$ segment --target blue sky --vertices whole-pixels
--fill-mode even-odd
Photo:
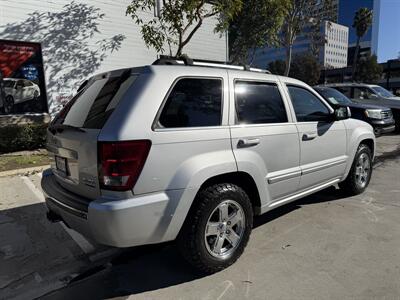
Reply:
[[[400,49],[400,0],[381,0],[381,5],[379,21],[379,29],[378,52],[378,57],[380,62],[384,62],[390,59],[394,59],[398,57]]]

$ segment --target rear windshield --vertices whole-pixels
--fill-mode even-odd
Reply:
[[[4,87],[13,87],[15,83],[15,81],[7,80],[2,81],[4,82]]]
[[[70,100],[53,122],[53,124],[61,124],[80,128],[97,129],[101,129],[104,125],[120,101],[127,90],[139,75],[131,75],[131,71],[127,70],[121,76],[107,77],[100,77],[89,80],[87,84],[82,88],[75,97]]]

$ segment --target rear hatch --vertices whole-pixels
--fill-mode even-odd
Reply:
[[[47,145],[50,157],[54,159],[52,163],[52,169],[58,183],[65,189],[69,191],[91,200],[97,198],[100,194],[100,190],[98,176],[98,155],[97,142],[100,131],[123,97],[128,89],[136,79],[138,75],[132,75],[130,69],[111,72],[94,77],[81,86],[76,96],[72,99],[67,104],[50,125],[48,132]]]

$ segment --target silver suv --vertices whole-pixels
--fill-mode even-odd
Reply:
[[[153,65],[110,72],[93,77],[82,86],[75,97],[67,104],[49,127],[47,148],[53,161],[52,168],[43,173],[42,185],[48,209],[48,218],[52,221],[62,221],[71,228],[102,244],[118,247],[127,247],[176,240],[184,257],[198,269],[207,273],[216,272],[234,263],[242,253],[248,241],[252,229],[253,217],[337,183],[349,194],[362,194],[370,181],[375,147],[375,137],[371,126],[364,122],[349,118],[347,107],[333,108],[309,86],[297,80],[237,66],[199,66],[194,62],[166,61],[160,60]]]

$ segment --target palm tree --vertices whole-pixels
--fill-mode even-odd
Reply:
[[[352,80],[356,79],[355,78],[355,75],[358,59],[359,50],[360,46],[360,41],[361,39],[365,34],[368,30],[372,23],[373,18],[373,14],[371,9],[366,8],[360,8],[355,14],[355,15],[352,27],[356,29],[357,40],[356,47],[353,60],[352,73]]]

